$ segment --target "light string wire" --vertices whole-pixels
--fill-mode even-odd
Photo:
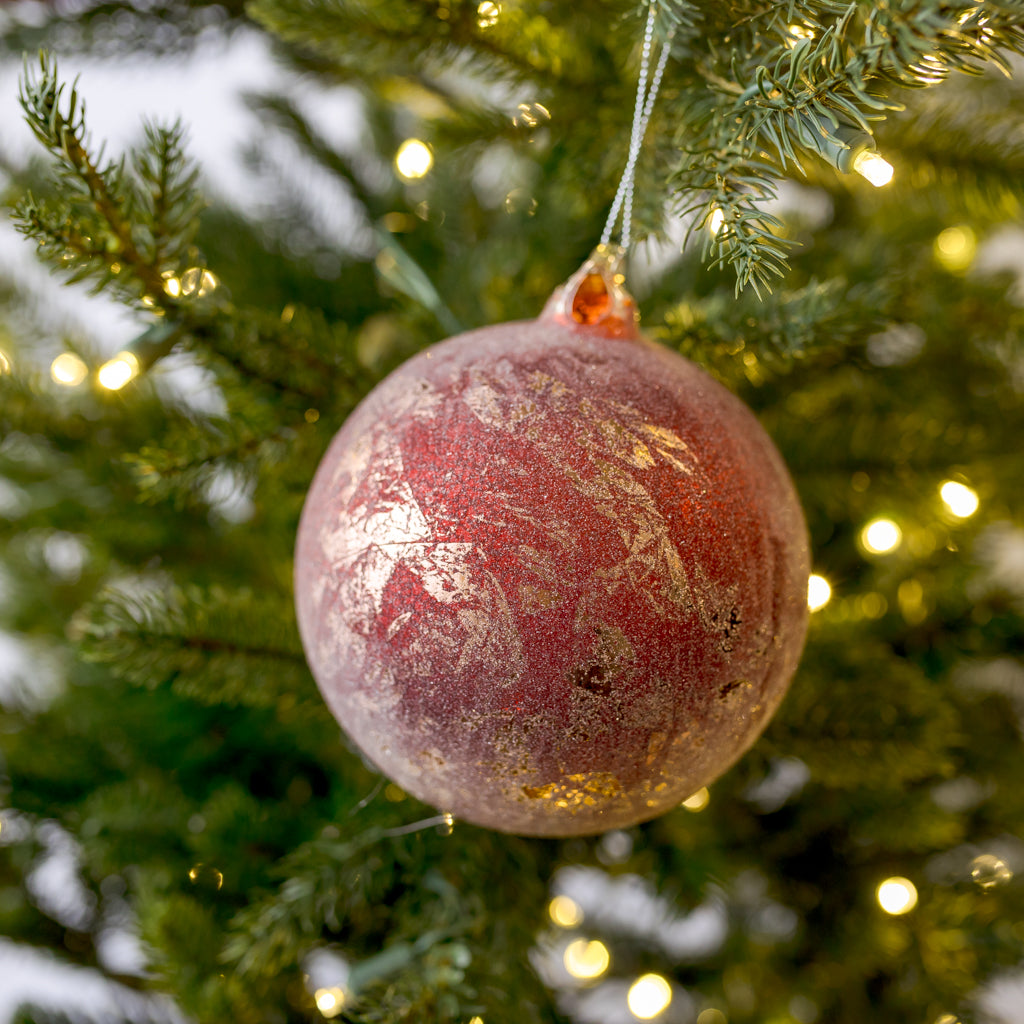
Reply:
[[[668,32],[654,74],[650,77],[650,65],[657,5],[652,0],[644,32],[640,68],[627,161],[601,238],[601,244],[608,246],[621,210],[622,216],[621,247],[628,251],[631,241],[632,213],[636,167],[646,130],[660,86],[670,51],[674,28]]]

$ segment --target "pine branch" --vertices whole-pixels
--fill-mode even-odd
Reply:
[[[882,309],[888,297],[885,285],[851,286],[839,278],[823,282],[813,280],[801,289],[764,296],[756,300],[742,296],[737,300],[718,291],[703,299],[676,305],[665,312],[665,326],[659,333],[660,340],[678,348],[680,353],[700,363],[733,388],[741,387],[755,363],[758,383],[813,364],[819,372],[847,357],[852,346],[861,347],[865,336],[880,326],[882,317],[871,311]]]
[[[442,3],[435,0],[414,5],[388,0],[370,5],[350,0],[329,3],[324,0],[258,0],[248,8],[250,15],[280,38],[329,57],[341,69],[355,74],[362,80],[395,75],[404,76],[411,70],[435,73],[457,62],[464,66],[485,68],[490,78],[524,81],[539,76],[554,78],[567,85],[581,86],[588,81],[587,49],[574,44],[571,28],[556,25],[537,11],[507,6],[494,26],[480,23],[475,2]]]
[[[101,286],[116,278],[120,287],[139,301],[164,296],[162,266],[145,257],[138,244],[133,226],[140,199],[121,162],[104,162],[102,152],[91,154],[85,119],[85,105],[73,84],[70,91],[59,81],[57,61],[45,52],[40,53],[38,78],[33,76],[27,60],[19,86],[19,100],[30,128],[46,149],[57,158],[62,194],[71,198],[59,201],[50,209],[28,196],[16,210],[19,230],[39,242],[45,254],[76,271],[79,279],[89,276],[97,278]],[[153,155],[153,162],[160,164],[160,153]],[[170,156],[172,151],[164,149],[162,156]]]
[[[75,631],[85,659],[107,665],[113,674],[137,685],[152,687],[169,684],[176,693],[205,703],[274,708],[285,700],[290,707],[298,700],[312,716],[327,714],[313,687],[300,646],[290,600],[268,596],[258,597],[249,592],[189,587],[182,590],[107,590],[77,617]]]

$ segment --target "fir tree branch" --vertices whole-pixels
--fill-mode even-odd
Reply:
[[[177,694],[212,704],[222,703],[252,707],[273,707],[285,699],[291,706],[298,696],[313,714],[325,713],[316,696],[300,646],[290,600],[214,588],[205,591],[193,586],[184,589],[146,590],[109,589],[76,617],[75,633],[87,660],[107,665],[117,677],[148,688],[169,683]]]
[[[98,216],[102,248],[95,249],[89,235],[72,221],[63,235],[58,226],[61,214],[66,214],[73,207],[60,205],[48,216],[30,196],[18,212],[20,230],[30,237],[43,240],[51,247],[64,241],[94,274],[95,262],[105,254],[105,263],[112,276],[120,274],[122,267],[137,279],[140,289],[138,298],[163,296],[162,268],[145,257],[136,244],[132,223],[138,204],[138,197],[125,173],[123,163],[103,163],[102,151],[94,157],[90,152],[85,121],[85,106],[73,84],[68,93],[65,84],[60,83],[56,59],[42,51],[38,78],[33,77],[27,60],[19,86],[19,99],[27,122],[39,141],[58,159],[62,181],[79,201],[74,208],[86,200]],[[171,150],[164,149],[163,156],[170,156]]]

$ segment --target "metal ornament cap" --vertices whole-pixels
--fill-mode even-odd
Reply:
[[[586,261],[563,285],[556,289],[542,311],[540,319],[550,319],[566,327],[593,329],[609,337],[639,338],[639,314],[635,302],[624,286],[625,278],[621,270],[626,251],[620,246],[603,244],[596,247]]]

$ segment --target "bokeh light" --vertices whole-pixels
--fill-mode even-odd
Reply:
[[[577,939],[567,946],[563,955],[564,966],[568,973],[575,978],[587,980],[598,978],[606,972],[610,963],[610,955],[606,946],[598,940]]]
[[[951,513],[958,518],[968,518],[978,510],[979,504],[979,498],[977,492],[965,485],[956,481],[948,480],[943,483],[940,488],[940,496]]]
[[[974,260],[977,250],[977,238],[974,231],[966,224],[945,229],[936,237],[934,245],[934,255],[938,263],[947,270],[957,272],[966,270]]]
[[[325,1018],[332,1018],[341,1013],[345,1003],[344,991],[337,987],[318,989],[313,996],[318,1009]]]
[[[825,578],[817,574],[811,574],[808,580],[808,607],[811,612],[815,612],[826,606],[830,601],[832,594],[831,586]]]
[[[82,383],[88,375],[88,368],[82,359],[73,353],[65,352],[55,358],[50,367],[50,375],[54,382],[66,386],[76,386]]]
[[[11,367],[12,365],[9,356],[2,350],[0,350],[0,375],[6,374],[11,372]]]
[[[434,158],[430,146],[418,139],[412,138],[404,141],[397,151],[394,162],[397,173],[404,180],[408,182],[419,180],[426,176],[433,166]]]
[[[672,998],[671,986],[665,978],[657,974],[649,973],[638,978],[630,988],[627,997],[627,1004],[632,1014],[638,1019],[649,1020],[659,1015],[670,1005]]]
[[[707,787],[703,787],[682,802],[681,806],[691,812],[696,813],[701,811],[707,807],[710,800],[710,794]]]
[[[477,26],[482,29],[490,28],[497,23],[501,13],[501,5],[491,0],[483,0],[477,7]]]
[[[867,150],[861,153],[855,158],[853,166],[854,171],[863,177],[876,187],[881,187],[891,182],[894,175],[894,167],[875,151]]]
[[[970,871],[973,881],[983,889],[990,889],[1010,881],[1013,877],[1013,871],[1003,859],[993,854],[983,854],[972,859]]]
[[[563,895],[555,896],[550,902],[548,909],[551,920],[558,926],[564,928],[573,928],[582,923],[584,916],[581,907],[570,897]]]
[[[137,376],[140,370],[140,365],[136,356],[132,352],[123,351],[102,365],[97,374],[97,379],[101,386],[108,390],[116,391],[121,389]]]
[[[918,899],[918,894],[915,886],[910,880],[903,877],[896,876],[887,879],[880,884],[876,891],[876,898],[882,910],[891,915],[896,916],[907,913],[916,906]]]
[[[177,298],[181,296],[181,281],[173,271],[166,271],[161,276],[163,280],[163,288],[166,294],[173,298]]]
[[[696,1019],[696,1024],[728,1024],[728,1020],[725,1014],[720,1010],[716,1008],[707,1008],[700,1013]]]
[[[189,870],[188,877],[193,884],[206,888],[217,890],[222,888],[224,879],[223,872],[212,866],[199,861]]]
[[[513,118],[513,122],[516,127],[532,129],[549,120],[551,116],[549,109],[539,102],[524,102],[517,105]]]
[[[865,525],[860,534],[861,544],[869,554],[884,554],[895,550],[902,541],[902,532],[897,524],[888,518],[877,518]]]
[[[200,298],[204,297],[219,287],[221,281],[210,271],[200,267],[193,267],[186,270],[181,276],[179,285],[181,296],[187,298]]]

